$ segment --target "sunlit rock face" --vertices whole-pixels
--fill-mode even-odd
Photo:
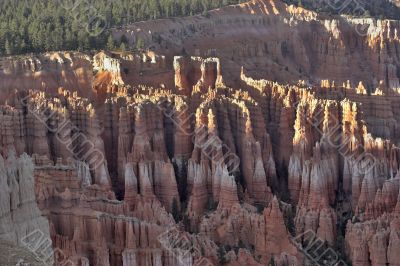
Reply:
[[[153,47],[152,51],[120,53],[105,51],[92,55],[77,53],[52,53],[21,58],[3,58],[0,74],[0,239],[23,245],[22,241],[31,231],[39,230],[52,241],[51,247],[63,255],[56,265],[65,265],[67,260],[77,265],[270,265],[306,265],[316,258],[307,252],[310,243],[325,243],[322,248],[334,252],[335,262],[356,265],[398,265],[400,197],[400,158],[399,143],[400,97],[398,87],[398,21],[348,19],[341,17],[321,19],[316,13],[279,2],[259,0],[211,11],[207,17],[200,16],[138,23],[112,32],[117,39],[124,33],[132,43],[139,36],[148,45]],[[356,23],[370,25],[363,34],[357,33]],[[161,42],[153,42],[149,32],[160,36]],[[179,252],[177,244],[191,251],[186,253]]]
[[[92,97],[93,93],[91,89],[91,85],[93,78],[93,68],[91,62],[91,56],[76,52],[59,52],[57,53],[50,53],[37,55],[3,58],[0,59],[0,102],[3,103],[10,98],[14,90],[24,91],[32,89],[49,92],[56,92],[59,87],[63,87],[73,91],[77,91],[82,95],[86,97]]]
[[[331,17],[304,9],[286,5],[282,1],[255,0],[207,12],[207,16],[198,16],[136,23],[112,31],[116,41],[124,35],[132,46],[140,39],[148,46],[165,55],[167,62],[172,61],[174,56],[186,54],[193,56],[218,57],[223,67],[224,80],[228,86],[237,85],[240,68],[245,67],[253,77],[264,78],[281,82],[295,82],[302,78],[317,84],[321,79],[328,79],[340,84],[349,80],[356,85],[360,80],[370,89],[375,89],[381,80],[390,88],[399,88],[398,68],[400,56],[396,52],[399,40],[398,38],[399,22],[391,20],[348,18],[344,16]],[[185,71],[190,65],[187,60],[180,70]]]

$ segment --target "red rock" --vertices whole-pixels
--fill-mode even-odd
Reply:
[[[112,29],[112,35],[119,39],[125,32],[131,44],[141,37],[152,51],[125,53],[101,52],[93,57],[79,53],[48,53],[43,55],[3,58],[0,76],[0,221],[4,228],[0,229],[0,238],[17,241],[32,229],[40,228],[70,260],[78,265],[192,265],[207,259],[217,266],[220,247],[232,247],[224,256],[229,265],[265,265],[272,261],[277,265],[303,265],[305,257],[296,247],[287,227],[292,221],[291,211],[295,209],[294,228],[298,235],[311,230],[334,249],[344,236],[347,257],[353,265],[398,265],[400,199],[398,178],[400,152],[396,145],[400,136],[398,128],[400,109],[397,47],[399,22],[392,20],[356,20],[342,17],[322,19],[316,12],[274,1],[256,0],[208,12],[206,17],[196,16],[136,23],[120,29]],[[201,254],[173,255],[157,238],[175,225],[179,229],[177,234],[199,248]],[[355,34],[355,24],[369,24],[367,36]],[[99,161],[83,156],[94,150],[98,151]],[[185,218],[177,225],[172,215],[177,213]],[[349,218],[345,234],[339,226]],[[185,228],[200,233],[190,235]],[[254,78],[265,76],[275,81]],[[31,154],[34,167],[25,153]],[[37,118],[31,110],[41,111]],[[44,71],[40,65],[54,71]],[[267,205],[261,214],[256,212]]]
[[[234,178],[231,174],[230,176],[225,166],[222,170],[222,172],[220,177],[221,181],[221,189],[219,197],[219,202],[218,207],[219,209],[226,208],[230,208],[235,204],[239,202],[237,192],[237,186]]]
[[[138,182],[137,178],[133,169],[133,165],[131,163],[127,163],[125,166],[125,186],[124,201],[132,206],[135,202],[135,200],[138,194]]]

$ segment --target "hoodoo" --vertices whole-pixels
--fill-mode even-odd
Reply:
[[[399,20],[371,18],[321,13],[275,0],[253,0],[248,2],[223,7],[197,15],[132,23],[122,27],[109,29],[110,45],[119,41],[122,48],[95,52],[49,52],[41,54],[3,57],[0,63],[0,241],[27,248],[26,240],[36,232],[49,241],[49,258],[58,265],[134,266],[219,265],[328,265],[399,266],[400,232],[400,60]],[[310,250],[313,244],[321,251]]]

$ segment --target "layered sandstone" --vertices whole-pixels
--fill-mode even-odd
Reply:
[[[208,57],[219,57],[223,66],[229,70],[224,73],[225,82],[231,86],[237,83],[238,74],[242,65],[254,76],[263,77],[267,76],[282,82],[296,82],[301,79],[306,79],[317,85],[322,79],[328,79],[340,85],[349,79],[355,86],[361,81],[373,92],[382,80],[388,88],[395,89],[399,88],[399,78],[397,73],[399,58],[395,51],[398,46],[398,35],[399,25],[398,21],[365,18],[361,19],[342,16],[324,16],[305,9],[287,5],[280,1],[256,0],[238,5],[222,8],[208,12],[206,17],[201,15],[183,18],[157,20],[149,22],[139,22],[113,31],[113,35],[118,41],[123,34],[133,46],[139,38],[148,46],[166,55],[167,61],[172,60],[174,56],[185,54]],[[158,36],[157,41],[154,41],[154,36]]]
[[[400,174],[399,129],[400,111],[397,21],[331,17],[321,18],[317,13],[287,5],[277,1],[256,0],[209,12],[209,15],[138,23],[112,32],[116,38],[126,33],[131,44],[140,37],[155,50],[119,53],[104,51],[92,56],[79,53],[52,53],[23,58],[7,58],[2,61],[0,108],[0,219],[0,237],[18,243],[30,230],[39,229],[51,237],[53,249],[62,251],[64,257],[77,265],[190,265],[208,262],[213,265],[302,265],[310,262],[308,233],[336,253],[336,264],[348,259],[353,265],[398,265],[400,196]],[[185,254],[168,245],[164,237],[183,239],[193,249]],[[356,34],[357,24],[369,24],[365,34]],[[153,36],[160,36],[161,44],[152,43]]]

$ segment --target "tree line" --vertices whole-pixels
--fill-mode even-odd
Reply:
[[[64,50],[78,50],[82,51],[105,48],[111,45],[125,45],[111,43],[110,33],[106,30],[111,27],[120,26],[139,21],[153,19],[202,14],[206,15],[206,11],[227,5],[240,3],[245,0],[0,0],[0,55],[13,55],[37,52]]]
[[[320,12],[337,15],[342,14],[349,15],[366,18],[369,17],[384,19],[391,19],[400,20],[400,8],[395,5],[393,0],[325,0],[282,0],[288,4],[291,4]]]

